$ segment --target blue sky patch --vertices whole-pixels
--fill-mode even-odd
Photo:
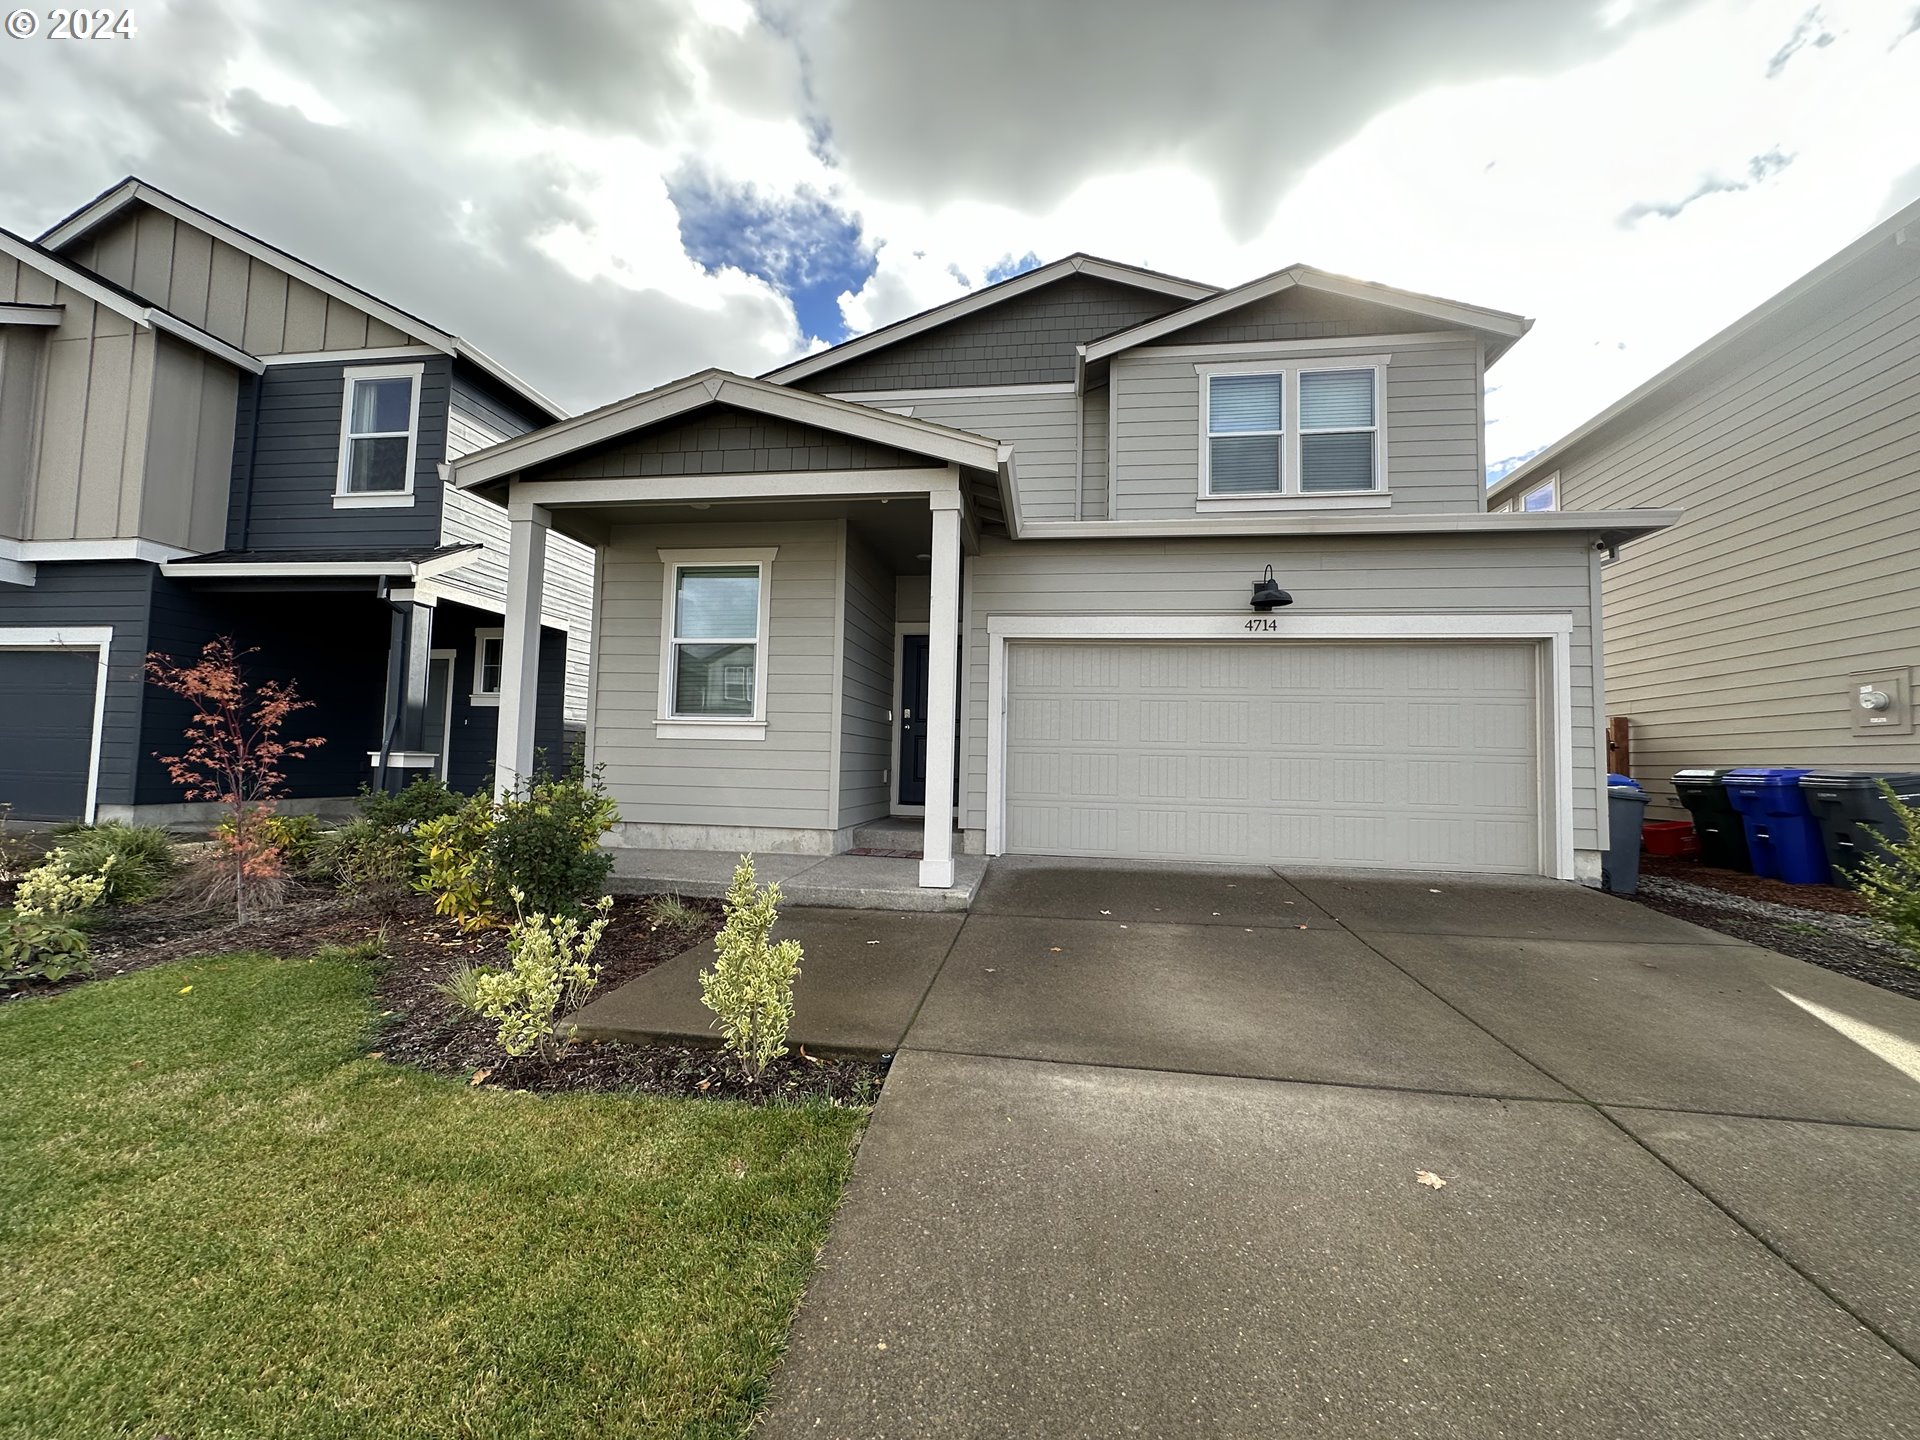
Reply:
[[[1010,256],[989,267],[986,272],[986,283],[991,284],[997,283],[1037,268],[1043,263],[1037,255],[1030,250],[1016,260]]]
[[[790,297],[803,335],[836,344],[849,336],[837,303],[841,293],[860,290],[876,270],[876,249],[865,240],[858,217],[844,212],[815,192],[803,190],[791,195],[773,196],[693,171],[668,182],[669,197],[678,214],[680,239],[687,254],[710,273],[729,266],[763,279]]]

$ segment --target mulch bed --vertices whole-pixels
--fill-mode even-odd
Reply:
[[[242,925],[175,895],[103,912],[88,930],[95,979],[111,978],[162,963],[212,954],[258,951],[284,955],[306,955],[325,945],[351,945],[383,932],[387,958],[378,969],[377,994],[382,1013],[374,1054],[452,1078],[536,1092],[639,1092],[663,1096],[736,1099],[760,1104],[822,1099],[847,1104],[871,1104],[886,1074],[887,1062],[799,1055],[772,1063],[759,1081],[748,1080],[737,1063],[714,1048],[586,1042],[567,1043],[553,1060],[505,1058],[495,1041],[492,1023],[461,1008],[438,988],[461,965],[506,968],[508,958],[503,930],[466,935],[452,922],[434,915],[425,897],[410,897],[383,912],[329,887],[295,884],[284,906]],[[654,923],[642,897],[615,898],[609,925],[594,955],[602,967],[600,994],[697,945],[708,945],[721,924],[718,901],[686,900],[699,919],[696,929],[671,929]],[[79,978],[0,993],[7,1000],[53,994],[88,982]]]
[[[737,1099],[759,1104],[819,1099],[858,1104],[872,1103],[887,1069],[886,1062],[798,1055],[771,1064],[759,1082],[748,1080],[737,1063],[714,1048],[655,1045],[633,1046],[601,1041],[569,1043],[551,1063],[535,1055],[513,1060],[500,1054],[491,1022],[460,1009],[438,987],[463,964],[504,967],[507,959],[502,932],[465,935],[453,923],[433,917],[423,902],[410,902],[404,922],[388,928],[388,958],[378,981],[385,1026],[376,1044],[385,1058],[469,1081],[484,1071],[483,1083],[537,1092],[636,1091],[659,1095]],[[691,948],[709,945],[720,924],[719,902],[695,899],[683,902],[702,916],[702,928],[682,930],[655,925],[641,897],[615,898],[611,922],[595,953],[602,966],[600,994]]]
[[[1753,899],[1838,914],[1863,915],[1866,909],[1857,891],[1831,885],[1797,885],[1748,873],[1706,866],[1696,858],[1641,855],[1641,873],[1702,886]]]
[[[1888,946],[1861,923],[1865,908],[1856,892],[1837,887],[1792,885],[1753,875],[1707,867],[1692,859],[1643,856],[1643,888],[1632,899],[1652,909],[1911,998],[1920,1000],[1920,970],[1901,962]]]

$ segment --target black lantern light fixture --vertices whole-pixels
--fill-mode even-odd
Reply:
[[[1293,604],[1293,598],[1289,593],[1279,588],[1272,565],[1268,564],[1265,569],[1264,577],[1252,583],[1251,608],[1264,613]]]

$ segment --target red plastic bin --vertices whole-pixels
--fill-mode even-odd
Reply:
[[[1699,838],[1691,821],[1648,821],[1643,826],[1642,833],[1645,853],[1666,857],[1690,857],[1699,854]]]

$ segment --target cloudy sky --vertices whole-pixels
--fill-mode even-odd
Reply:
[[[1227,285],[1294,261],[1536,316],[1536,330],[1490,375],[1490,455],[1508,460],[1536,450],[1900,206],[1920,198],[1920,2],[1893,0],[1188,0],[401,0],[147,0],[129,40],[0,40],[0,226],[35,234],[126,173],[135,173],[479,344],[566,404],[584,408],[712,364],[751,373],[1077,248]]]

